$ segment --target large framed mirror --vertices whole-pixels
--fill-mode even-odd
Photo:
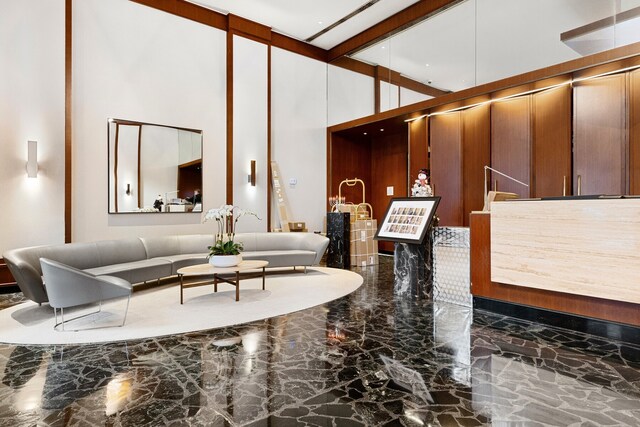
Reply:
[[[202,212],[202,130],[147,123],[128,120],[108,118],[108,175],[109,213],[145,213]]]

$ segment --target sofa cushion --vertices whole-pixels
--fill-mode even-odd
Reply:
[[[175,252],[169,255],[186,254],[195,254],[204,253],[208,252],[208,247],[214,244],[214,238],[213,234],[202,234],[198,235],[186,235],[178,236],[179,251]]]
[[[169,276],[172,274],[172,267],[170,261],[159,258],[144,260],[103,266],[84,270],[89,273],[96,275],[106,275],[118,277],[126,280],[132,283],[137,283]]]
[[[312,251],[296,250],[286,250],[282,251],[272,250],[267,250],[265,251],[250,251],[242,252],[243,260],[264,260],[269,262],[268,268],[275,267],[308,266],[312,266],[316,257],[316,253]]]
[[[191,254],[184,254],[167,256],[159,258],[168,262],[172,263],[172,275],[177,274],[178,269],[189,266],[201,264],[205,264],[208,262],[207,257],[208,253],[193,253]]]
[[[178,236],[163,236],[161,237],[143,237],[139,239],[143,244],[146,251],[146,258],[150,259],[165,256],[180,254],[180,248]]]
[[[147,256],[145,248],[142,242],[139,238],[129,238],[125,239],[113,240],[95,242],[99,258],[99,264],[92,267],[119,264],[143,260],[147,259]]]

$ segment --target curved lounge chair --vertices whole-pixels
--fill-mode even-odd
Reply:
[[[54,330],[61,325],[63,332],[65,323],[64,314],[64,309],[91,303],[99,303],[100,307],[98,311],[73,318],[67,321],[74,320],[100,312],[102,300],[124,297],[128,297],[123,322],[119,326],[123,326],[126,320],[132,288],[131,283],[121,278],[110,276],[96,276],[61,263],[45,258],[40,259],[49,305],[54,308],[55,322]],[[61,309],[61,324],[57,319],[57,308]]]

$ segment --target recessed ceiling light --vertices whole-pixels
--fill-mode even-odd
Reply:
[[[318,21],[318,24],[321,25],[324,23],[322,21]]]
[[[367,132],[362,133],[365,135],[367,135]]]
[[[425,64],[426,67],[429,67],[431,65],[429,64]]]
[[[381,49],[385,49],[385,48],[384,44],[382,47],[381,45]]]
[[[381,128],[380,131],[383,132],[384,130],[385,129]]]

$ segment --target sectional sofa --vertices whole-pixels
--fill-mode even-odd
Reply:
[[[42,279],[40,258],[47,258],[85,271],[95,275],[106,275],[118,277],[133,283],[141,283],[175,275],[180,268],[191,265],[206,263],[207,249],[213,242],[213,235],[176,235],[157,237],[145,237],[103,241],[23,248],[9,251],[2,255],[25,297],[37,303],[47,302],[48,298]],[[236,235],[235,240],[244,244],[243,259],[257,259],[269,261],[269,267],[283,267],[310,266],[318,264],[328,245],[329,239],[323,236],[311,233],[244,233]]]

